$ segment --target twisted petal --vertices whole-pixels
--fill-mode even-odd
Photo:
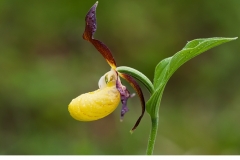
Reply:
[[[141,115],[140,116],[136,122],[134,126],[131,130],[131,133],[136,129],[140,122],[145,112],[145,102],[144,97],[142,91],[140,87],[137,83],[134,78],[127,74],[121,73],[118,72],[119,75],[130,83],[130,85],[134,88],[138,95],[141,101],[142,111]]]
[[[98,40],[93,38],[94,33],[95,33],[97,28],[96,13],[96,8],[98,4],[98,2],[96,2],[90,9],[85,18],[85,24],[86,22],[85,29],[85,30],[83,34],[83,39],[84,39],[92,43],[95,47],[102,55],[106,60],[110,66],[114,69],[116,68],[116,63],[114,59],[110,50],[105,44]]]

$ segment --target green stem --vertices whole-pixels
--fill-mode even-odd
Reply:
[[[158,128],[158,120],[159,118],[157,117],[155,118],[153,118],[151,119],[152,123],[151,129],[148,142],[147,150],[146,154],[148,155],[152,155],[153,153],[155,143],[156,139],[157,132]]]
[[[129,67],[123,66],[119,67],[117,67],[117,71],[119,72],[128,74],[132,76],[144,84],[150,93],[152,95],[154,92],[154,87],[151,81],[143,74],[137,70]],[[151,120],[152,124],[150,133],[148,142],[147,151],[147,155],[152,155],[153,153],[155,143],[156,139],[157,132],[158,128],[158,116],[154,117],[151,117]]]
[[[117,67],[117,71],[121,73],[125,73],[130,75],[131,76],[135,78],[144,84],[150,93],[153,94],[154,90],[154,88],[152,82],[142,73],[135,69],[125,66],[119,66],[121,67]]]

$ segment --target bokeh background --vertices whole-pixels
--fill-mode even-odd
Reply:
[[[84,19],[86,14],[95,1],[71,0],[46,0],[36,1],[0,0],[0,131],[0,154],[49,155],[126,155],[145,154],[150,128],[150,118],[147,113],[132,136],[129,132],[141,112],[140,102],[137,97],[130,100],[128,104],[130,109],[122,123],[119,122],[120,106],[114,113],[103,119],[93,122],[79,122],[70,117],[67,107],[72,99],[85,92],[96,90],[99,78],[111,68],[92,45],[81,38],[84,30]],[[214,48],[184,64],[171,78],[164,92],[159,114],[160,118],[157,139],[154,154],[160,155],[193,154],[221,155],[232,154],[240,154],[240,62],[240,42],[237,40]],[[178,51],[189,41],[197,38],[220,37],[238,37],[240,33],[240,0],[223,0],[201,1],[183,0],[179,1],[157,0],[140,1],[136,0],[118,0],[112,1],[100,0],[97,11],[98,29],[94,37],[106,43],[111,50],[119,66],[130,66],[144,73],[152,80],[155,67],[159,61],[172,55]],[[149,93],[143,88],[145,99],[149,99]],[[129,91],[134,92],[130,86]]]

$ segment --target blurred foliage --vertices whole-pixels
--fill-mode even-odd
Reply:
[[[0,154],[77,154],[81,155],[128,154],[145,154],[150,126],[150,116],[146,114],[137,130],[132,135],[128,132],[134,124],[141,112],[140,102],[137,97],[130,100],[129,104],[130,110],[126,115],[124,121],[120,124],[120,108],[104,119],[93,122],[79,122],[70,117],[67,108],[72,99],[85,92],[96,90],[98,79],[111,68],[92,45],[82,39],[85,14],[96,1],[66,0],[34,1],[0,0],[0,107]],[[240,85],[239,40],[214,48],[183,65],[171,78],[164,92],[159,115],[160,119],[159,130],[154,154],[240,154],[240,106]],[[99,4],[97,11],[98,28],[95,37],[103,41],[112,51],[119,66],[123,65],[135,68],[142,72],[152,79],[155,66],[161,59],[171,56],[182,48],[189,41],[196,38],[221,37],[236,37],[240,35],[240,0],[230,0],[195,1],[187,0],[177,1],[157,0],[141,1],[133,0],[129,1],[125,0],[108,1],[102,0]],[[147,91],[143,88],[146,99],[150,96]]]

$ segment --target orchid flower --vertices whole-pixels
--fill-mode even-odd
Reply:
[[[117,71],[116,63],[112,54],[109,48],[105,44],[98,40],[93,38],[94,32],[95,34],[97,28],[96,17],[96,8],[99,2],[96,2],[90,9],[85,18],[85,30],[83,34],[83,39],[93,44],[96,49],[100,52],[112,69],[101,77],[98,83],[99,89],[95,91],[83,94],[72,100],[68,107],[71,116],[75,119],[81,121],[92,121],[100,119],[105,117],[111,113],[116,109],[120,102],[120,100],[122,104],[121,115],[121,122],[126,112],[130,111],[127,106],[127,100],[135,95],[130,93],[126,87],[121,83],[120,77],[126,80],[134,89],[139,97],[141,102],[142,110],[140,117],[137,120],[134,126],[131,130],[131,133],[136,129],[140,122],[144,114],[145,110],[145,102],[144,97],[142,91],[140,87],[136,81],[131,75]]]
[[[121,101],[122,105],[121,114],[121,121],[125,114],[129,110],[127,106],[127,100],[135,95],[130,93],[128,90],[121,82],[120,77],[128,81],[135,90],[141,101],[142,111],[140,116],[131,130],[131,133],[137,128],[145,112],[145,100],[141,89],[134,78],[141,82],[148,90],[150,94],[150,97],[146,103],[146,111],[150,114],[152,124],[148,141],[147,154],[153,154],[154,146],[158,129],[159,115],[158,117],[161,99],[166,85],[169,79],[178,68],[191,59],[208,50],[221,44],[237,39],[237,37],[231,38],[217,37],[196,39],[188,42],[183,49],[172,56],[164,59],[159,62],[156,67],[154,73],[153,83],[142,73],[132,68],[124,66],[117,67],[111,52],[105,44],[93,37],[93,36],[97,29],[96,16],[96,8],[99,2],[96,2],[90,9],[86,16],[85,21],[86,23],[85,30],[83,34],[83,38],[93,44],[95,47],[102,55],[110,66],[112,69],[101,77],[98,83],[99,89],[95,91],[83,94],[72,100],[68,107],[71,116],[75,119],[81,121],[91,121],[100,119],[105,117],[115,110]]]

